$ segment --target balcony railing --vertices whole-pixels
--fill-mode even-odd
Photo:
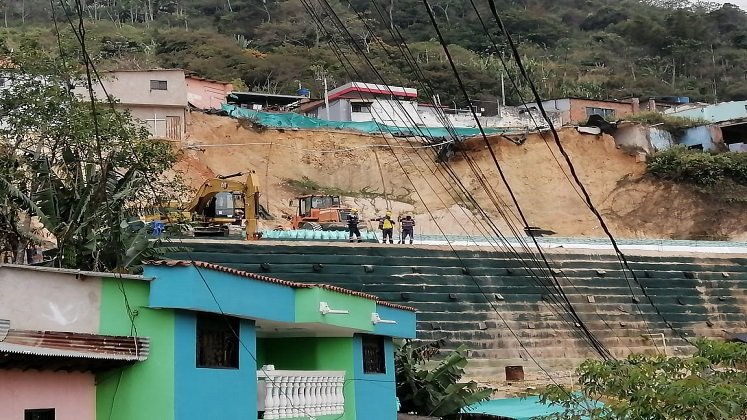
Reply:
[[[264,419],[280,419],[306,417],[316,417],[326,415],[339,415],[343,413],[345,404],[343,390],[345,375],[345,371],[302,371],[276,370],[271,366],[267,366],[257,372],[258,380],[258,411],[264,411]]]

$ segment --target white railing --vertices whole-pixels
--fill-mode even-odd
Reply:
[[[257,372],[258,382],[258,411],[264,411],[264,419],[308,418],[326,415],[338,415],[344,412],[344,393],[345,371],[304,371],[274,370],[274,366],[266,366]]]

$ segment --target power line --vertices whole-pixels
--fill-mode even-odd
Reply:
[[[375,68],[370,62],[364,54],[363,57],[363,58],[369,62],[369,64],[372,68],[372,70],[378,74],[378,73]],[[347,32],[349,37],[352,39],[352,36],[347,31],[339,20],[339,18],[337,18],[337,21],[340,22],[340,26]],[[488,301],[491,305],[492,307],[492,301],[491,303],[489,299],[483,292],[483,295]],[[318,25],[323,26],[322,22],[318,21],[317,22]],[[386,81],[379,75],[379,76],[386,85]],[[329,8],[331,12],[334,13],[334,10],[331,10],[331,7],[328,6],[328,10]],[[521,345],[523,345],[520,340],[519,341],[517,336],[517,339]],[[356,46],[353,40],[353,46],[356,47]],[[477,284],[478,287],[481,287],[479,286],[481,285]],[[507,326],[509,329],[511,328],[507,325]],[[440,227],[439,228],[440,230]],[[465,268],[466,270],[466,267]],[[500,317],[500,314],[499,315]],[[541,369],[541,366],[540,367]]]
[[[687,342],[692,345],[691,341],[679,331],[673,328],[656,305],[640,282],[630,265],[625,255],[619,247],[617,242],[601,214],[594,204],[588,191],[580,179],[567,151],[566,151],[552,122],[542,103],[539,93],[527,72],[517,48],[510,33],[506,29],[501,17],[497,12],[496,4],[494,0],[488,0],[491,12],[497,24],[507,39],[509,46],[522,75],[527,81],[531,90],[540,112],[543,117],[548,123],[557,147],[569,168],[571,176],[580,189],[588,206],[598,221],[604,232],[610,241],[614,249],[624,268],[630,271],[632,277],[656,312],[670,329]]]
[[[471,112],[483,137],[494,163],[507,190],[526,228],[528,228],[529,224],[507,179],[498,161],[494,151],[473,108],[470,107]],[[443,49],[446,55],[460,89],[468,103],[470,103],[470,99],[463,82],[436,21],[428,0],[422,0]],[[609,359],[614,358],[610,352],[594,336],[588,329],[578,315],[562,289],[562,287],[558,287],[561,295],[568,304],[568,309],[584,331],[592,341],[595,349],[603,359]],[[535,237],[530,235],[536,246],[541,257],[547,266],[550,266]],[[550,272],[553,278],[557,284],[554,273]]]

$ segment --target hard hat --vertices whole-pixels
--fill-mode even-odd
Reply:
[[[357,208],[353,208],[352,210],[351,208],[351,212],[356,213],[358,212],[358,209]]]
[[[386,216],[391,216],[392,214],[392,212],[391,211],[387,211],[386,214]]]

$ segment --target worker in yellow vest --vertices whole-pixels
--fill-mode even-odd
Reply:
[[[382,232],[382,237],[383,235],[382,243],[387,243],[387,237],[390,244],[394,244],[393,239],[393,233],[395,222],[392,217],[392,211],[387,211],[384,217],[380,217],[372,220],[380,222],[378,227]]]

